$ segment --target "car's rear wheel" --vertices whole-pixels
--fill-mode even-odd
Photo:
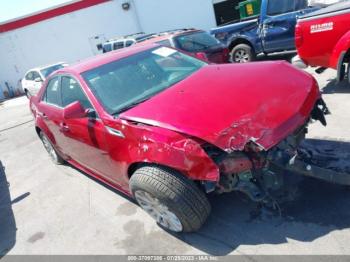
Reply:
[[[42,142],[52,161],[56,164],[61,165],[59,164],[64,164],[65,161],[64,160],[56,151],[52,144],[46,135],[41,131],[39,135]]]
[[[350,61],[347,66],[347,79],[350,86]]]
[[[188,179],[179,173],[170,169],[158,166],[145,166],[135,171],[130,180],[130,189],[139,205],[153,218],[155,219],[160,226],[170,231],[177,232],[192,232],[197,231],[203,225],[210,213],[211,209],[210,204],[204,193],[198,188],[194,182]]]
[[[255,54],[251,46],[250,46],[246,44],[238,44],[240,45],[236,45],[232,50],[230,54],[230,61],[233,63],[245,63],[250,62],[255,60]]]

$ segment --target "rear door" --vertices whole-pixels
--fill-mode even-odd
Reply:
[[[267,8],[267,15],[265,19],[262,24],[261,31],[261,35],[264,51],[269,52],[278,52],[288,50],[295,50],[295,33],[296,19],[297,15],[301,13],[308,5],[308,0],[269,0]]]
[[[60,77],[58,76],[51,79],[47,84],[46,89],[42,98],[38,105],[38,115],[42,120],[44,122],[46,130],[43,130],[48,137],[58,150],[62,153],[64,152],[62,145],[63,141],[63,137],[60,130],[60,126],[62,119],[63,115],[63,111],[60,93]]]

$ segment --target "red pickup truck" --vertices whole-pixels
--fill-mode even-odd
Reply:
[[[296,45],[301,62],[314,67],[320,67],[320,72],[325,68],[332,68],[338,70],[338,82],[347,78],[350,83],[350,68],[349,64],[350,60],[350,2],[348,1],[332,5],[315,12],[305,15],[298,20],[296,28]]]

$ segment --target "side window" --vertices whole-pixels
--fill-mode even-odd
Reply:
[[[125,44],[126,47],[128,47],[134,44],[134,41],[132,40],[127,40]]]
[[[34,80],[33,76],[33,72],[31,72],[27,73],[27,75],[25,77],[26,80],[33,81]]]
[[[295,10],[297,11],[305,9],[308,7],[308,0],[296,0],[295,6]]]
[[[93,108],[91,104],[87,98],[78,82],[74,79],[70,77],[63,76],[61,81],[62,95],[62,101],[63,107],[64,107],[74,102],[79,101],[84,108],[87,109],[91,109]]]
[[[56,78],[51,79],[48,84],[46,88],[46,91],[44,96],[43,99],[46,103],[54,105],[61,106],[60,93],[59,77],[54,77]]]
[[[267,13],[267,14],[272,16],[290,12],[295,11],[296,0],[283,0],[285,1],[277,0],[269,0],[268,4]]]
[[[124,47],[124,42],[122,41],[117,41],[119,42],[115,42],[113,45],[113,50],[115,50],[120,49]]]
[[[103,53],[109,52],[112,51],[112,44],[108,43],[109,44],[104,44],[103,47]]]
[[[34,71],[33,72],[33,80],[36,80],[38,77],[41,81],[42,79],[39,73]]]
[[[158,41],[157,43],[163,46],[171,47],[171,44],[169,40],[167,38],[166,40]]]

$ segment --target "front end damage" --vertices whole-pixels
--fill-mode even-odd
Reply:
[[[326,125],[325,115],[329,113],[327,106],[322,99],[319,99],[313,109],[309,119],[306,123],[294,131],[294,132],[271,149],[266,150],[254,142],[248,142],[242,151],[226,152],[220,150],[209,145],[204,146],[205,150],[219,167],[220,173],[220,180],[216,183],[204,182],[206,192],[215,192],[221,194],[236,191],[244,192],[252,201],[267,203],[277,200],[284,188],[286,173],[295,173],[313,177],[335,183],[350,185],[350,176],[346,174],[337,173],[333,170],[325,169],[312,164],[308,155],[299,148],[300,143],[304,140],[308,131],[307,127],[310,122],[315,121],[319,121],[324,125]]]

